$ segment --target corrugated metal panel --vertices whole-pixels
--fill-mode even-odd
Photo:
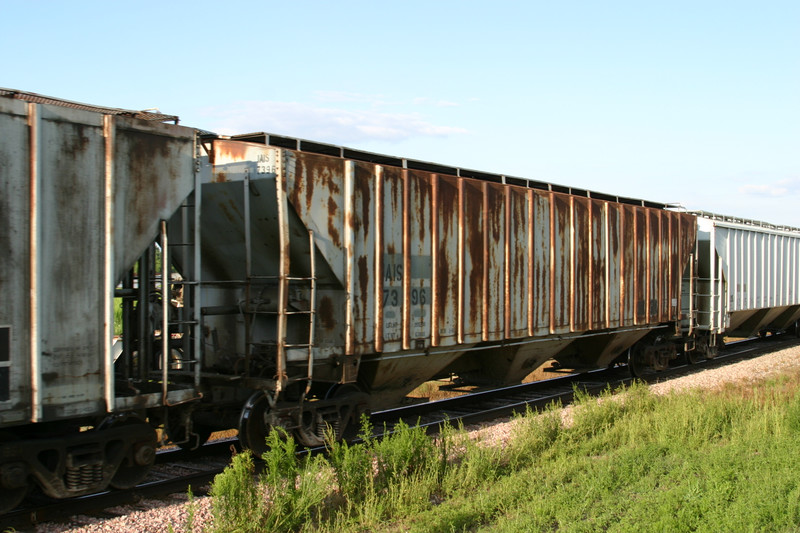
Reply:
[[[405,178],[404,205],[402,216],[404,220],[404,248],[403,259],[404,287],[403,304],[404,312],[403,343],[405,350],[410,348],[425,349],[430,345],[431,327],[431,308],[432,250],[431,229],[432,223],[431,184],[425,175],[416,171],[407,171]],[[364,340],[358,339],[362,345]]]
[[[403,311],[404,299],[404,272],[405,268],[404,251],[404,219],[402,215],[404,203],[404,180],[403,170],[388,167],[383,169],[380,189],[383,193],[379,200],[382,216],[379,230],[381,246],[375,250],[382,265],[381,296],[383,305],[376,305],[382,312],[383,323],[381,344],[384,352],[389,352],[402,350],[403,333],[405,316]]]
[[[472,180],[462,180],[461,211],[459,224],[461,233],[460,246],[461,275],[459,281],[459,289],[463,296],[456,312],[459,317],[460,342],[469,343],[480,342],[483,337],[483,327],[484,275],[486,264],[484,260],[486,253],[483,235],[486,224],[483,197],[483,183]]]
[[[295,154],[303,167],[317,169],[289,179],[289,201],[305,223],[320,231],[321,252],[335,271],[343,245],[335,236],[350,231],[353,251],[344,262],[352,273],[348,289],[353,308],[348,353],[386,352],[542,335],[577,333],[598,329],[653,324],[679,319],[680,270],[687,260],[694,229],[692,216],[656,209],[458,177],[358,163],[352,193],[336,177],[345,175],[346,160],[311,154]],[[377,318],[379,338],[375,339],[371,319],[363,314],[372,306],[381,310]],[[369,265],[379,265],[381,280],[369,278]],[[311,204],[329,207],[326,212],[307,208]],[[379,220],[373,237],[371,220]]]
[[[455,352],[479,343],[498,346],[506,341],[567,335],[573,340],[548,343],[551,350],[567,349],[572,341],[585,333],[626,327],[633,331],[585,345],[586,350],[599,347],[603,361],[612,359],[652,327],[680,319],[680,280],[695,238],[695,217],[633,202],[620,203],[609,199],[502,183],[503,179],[482,179],[446,174],[449,169],[435,165],[391,166],[391,158],[347,159],[348,150],[314,144],[315,153],[295,149],[306,144],[258,136],[247,139],[292,147],[278,148],[248,142],[219,139],[213,140],[214,182],[239,181],[247,170],[253,172],[263,151],[277,151],[276,186],[284,188],[290,216],[289,275],[303,277],[307,245],[306,228],[313,231],[319,271],[316,308],[315,357],[369,356],[360,379],[380,395],[393,396],[427,372],[434,373],[453,361]],[[497,355],[497,375],[511,380],[542,362],[533,350],[511,348]],[[263,256],[277,256],[267,225],[253,223],[252,241],[263,247]],[[209,229],[203,240],[205,249],[215,249],[212,239],[232,240]],[[275,208],[255,208],[254,219],[271,220]],[[432,357],[416,365],[399,364],[399,358],[425,355]],[[204,215],[208,216],[216,200],[204,196]],[[235,260],[232,256],[208,258],[223,263]],[[407,374],[391,374],[402,367]]]
[[[531,200],[529,204],[531,212],[527,229],[531,236],[528,240],[530,247],[529,252],[529,270],[531,275],[529,307],[529,335],[534,336],[540,336],[549,334],[551,289],[550,279],[551,229],[551,208],[552,192],[530,191]]]
[[[621,308],[623,300],[622,282],[623,262],[621,236],[621,210],[619,204],[605,203],[606,216],[607,252],[606,292],[608,297],[605,303],[608,314],[607,328],[620,328],[622,324]]]
[[[436,208],[434,212],[437,218],[433,241],[436,249],[432,259],[434,289],[433,294],[434,333],[433,344],[437,346],[450,346],[459,343],[459,318],[460,286],[459,282],[460,250],[459,240],[460,230],[460,181],[453,177],[440,176],[435,179]]]
[[[607,289],[608,247],[607,212],[605,202],[594,200],[590,203],[590,231],[589,246],[591,251],[589,280],[590,294],[590,303],[591,329],[603,329],[608,327],[608,307],[609,301]]]
[[[507,213],[507,267],[504,291],[504,300],[507,306],[506,320],[507,319],[505,338],[525,337],[529,335],[529,317],[530,309],[528,299],[514,296],[522,294],[528,294],[531,280],[531,241],[533,234],[528,230],[530,224],[532,192],[515,188],[508,188],[506,209]]]
[[[710,297],[707,304],[713,315],[701,325],[716,332],[722,332],[735,330],[740,334],[752,334],[770,326],[784,314],[795,315],[793,308],[800,305],[800,230],[720,217],[702,216],[697,221],[704,239],[712,241],[713,245],[702,258],[710,264],[708,270],[712,276]],[[790,322],[789,317],[781,322]]]

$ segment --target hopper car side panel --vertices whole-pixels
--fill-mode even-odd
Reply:
[[[103,116],[97,114],[2,99],[2,151],[9,154],[11,164],[2,166],[3,197],[9,208],[2,211],[9,221],[1,228],[11,261],[5,262],[1,288],[4,301],[0,325],[8,325],[11,338],[9,362],[14,374],[8,407],[4,406],[0,421],[18,421],[23,411],[31,421],[52,420],[106,412],[107,402],[113,395],[105,378],[108,366],[105,336],[104,324],[110,323],[111,303],[106,296],[111,284],[104,271],[105,183],[105,149]]]
[[[14,507],[35,483],[50,497],[75,497],[112,486],[125,487],[143,478],[154,459],[156,432],[147,419],[146,408],[162,406],[176,400],[197,397],[190,385],[170,381],[163,370],[161,384],[152,379],[155,368],[144,366],[140,340],[139,357],[144,372],[134,387],[130,351],[119,360],[114,349],[113,297],[124,277],[128,286],[120,289],[129,303],[134,297],[131,268],[144,251],[152,247],[161,222],[171,217],[194,188],[194,129],[149,122],[145,114],[73,104],[14,91],[0,90],[0,244],[4,253],[0,266],[0,439],[3,475],[0,484],[0,513]],[[121,359],[128,362],[123,380]],[[164,332],[166,319],[156,327]]]
[[[159,219],[168,218],[193,187],[193,130],[54,105],[27,103],[20,100],[1,98],[0,105],[2,169],[3,215],[2,238],[10,260],[3,262],[0,290],[5,304],[0,312],[0,326],[6,329],[9,345],[0,367],[0,424],[27,418],[35,422],[102,414],[115,410],[112,344],[112,297],[115,284],[155,236]]]
[[[0,138],[0,247],[4,252],[0,267],[0,294],[4,303],[0,306],[0,427],[29,420],[31,416],[30,387],[30,299],[28,289],[30,285],[30,182],[28,178],[29,156],[29,144],[27,106],[24,102],[0,98],[0,130],[3,134]]]
[[[288,272],[297,279],[308,276],[302,234],[311,230],[320,270],[327,273],[318,275],[312,355],[317,379],[361,383],[382,406],[439,372],[473,369],[504,381],[517,381],[549,357],[570,359],[584,367],[609,362],[651,329],[681,321],[681,278],[695,234],[694,217],[657,208],[415,169],[404,168],[235,140],[213,139],[211,151],[213,182],[233,182],[244,178],[245,167],[257,181],[259,159],[277,162],[272,174],[290,213]],[[509,342],[522,343],[538,339],[550,342],[539,349],[497,348]],[[592,332],[605,332],[606,338],[597,342],[565,342],[556,335],[575,340]],[[295,361],[295,379],[301,379],[302,357],[298,350],[289,353],[289,368]],[[268,243],[267,226],[251,237],[252,243]],[[265,255],[280,253],[272,244],[262,250]],[[330,363],[343,367],[332,373],[324,369]],[[591,354],[601,344],[599,359]],[[271,217],[270,210],[255,216]],[[218,249],[211,241],[204,248]]]
[[[745,337],[769,331],[784,330],[794,326],[800,316],[800,293],[798,286],[800,275],[800,230],[778,227],[750,221],[702,214],[698,219],[699,231],[698,240],[702,290],[698,290],[698,307],[704,311],[699,314],[698,328],[709,334]]]

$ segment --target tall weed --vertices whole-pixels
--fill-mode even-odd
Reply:
[[[262,455],[265,465],[264,471],[259,478],[259,484],[267,497],[263,522],[266,531],[295,531],[305,523],[317,521],[325,508],[324,503],[330,494],[331,478],[330,471],[324,458],[307,454],[300,458],[293,438],[280,428],[275,428],[267,437],[268,450]]]
[[[395,483],[403,479],[439,466],[439,455],[432,439],[430,439],[422,427],[410,428],[402,419],[395,427],[393,433],[384,439],[372,442],[372,448],[376,458],[377,466],[377,476],[376,483],[380,490],[386,490]]]
[[[561,403],[551,403],[541,414],[527,406],[524,415],[515,415],[512,436],[507,453],[510,464],[515,468],[529,466],[534,458],[545,452],[558,438],[561,433],[562,425],[560,411]]]
[[[210,494],[213,498],[212,511],[214,518],[214,529],[219,532],[244,533],[259,531],[264,509],[255,480],[253,459],[249,451],[245,451],[234,456],[230,465],[221,473],[216,476],[211,487]]]
[[[439,493],[443,497],[452,497],[471,493],[499,478],[505,473],[505,453],[502,448],[482,445],[471,439],[466,432],[460,430],[447,433],[444,440],[452,451],[442,471]]]
[[[374,476],[374,458],[371,452],[373,438],[371,425],[368,418],[364,416],[361,421],[361,429],[359,435],[361,442],[351,445],[344,441],[336,441],[335,435],[331,432],[327,435],[326,444],[328,451],[328,460],[333,470],[339,492],[349,504],[358,504],[366,500],[375,493]]]

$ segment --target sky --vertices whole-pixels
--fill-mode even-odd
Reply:
[[[259,1],[61,2],[0,0],[3,28],[0,32],[0,86],[93,104],[130,109],[156,109],[181,117],[181,124],[226,134],[263,131],[408,158],[666,203],[738,217],[800,227],[800,1],[722,1],[439,1],[367,2]]]

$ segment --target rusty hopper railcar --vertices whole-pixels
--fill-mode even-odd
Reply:
[[[392,406],[417,385],[443,372],[480,373],[500,383],[517,382],[550,358],[584,368],[610,365],[636,343],[646,364],[659,368],[675,357],[682,342],[682,279],[695,245],[695,216],[665,209],[664,205],[617,198],[523,180],[400,159],[266,134],[254,134],[232,138],[208,137],[202,143],[208,156],[202,180],[202,323],[205,367],[227,372],[258,392],[248,401],[240,421],[240,435],[248,445],[257,447],[266,427],[279,423],[294,430],[303,444],[320,444],[325,425],[342,428],[362,409]],[[215,406],[221,410],[226,394],[234,408],[232,385],[217,383]],[[193,421],[203,424],[226,418],[223,412],[208,416],[197,410]]]
[[[115,285],[155,236],[160,219],[168,219],[194,187],[194,130],[160,122],[175,117],[86,106],[8,90],[0,91],[0,281],[0,513],[16,506],[34,481],[51,497],[78,496],[111,486],[126,487],[141,479],[154,459],[156,432],[146,420],[145,409],[196,397],[193,388],[177,385],[132,393],[130,386],[114,380],[112,299]]]

